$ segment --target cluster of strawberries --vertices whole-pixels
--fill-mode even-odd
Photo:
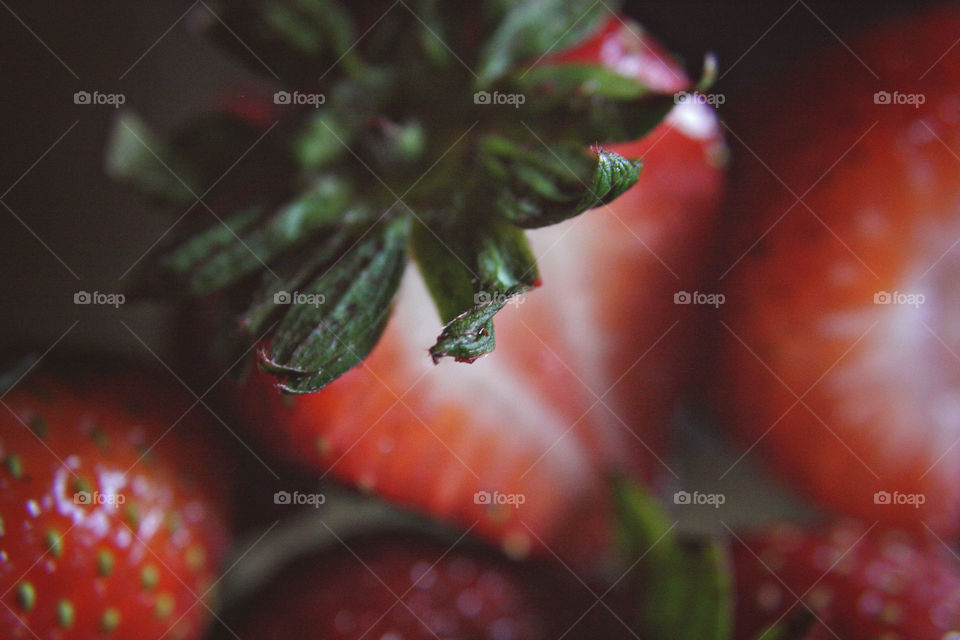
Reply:
[[[251,602],[221,621],[216,598],[233,527],[229,510],[240,469],[201,402],[183,398],[141,370],[69,371],[45,365],[8,384],[0,398],[0,635],[7,638],[203,638],[215,617],[236,638],[556,640],[562,638],[953,640],[960,638],[960,564],[952,547],[960,528],[960,334],[952,323],[960,302],[954,276],[960,207],[960,10],[944,8],[876,30],[805,63],[724,131],[709,100],[695,100],[686,74],[645,31],[616,15],[580,44],[545,60],[551,64],[598,65],[643,82],[653,94],[684,96],[663,121],[641,140],[612,146],[617,153],[644,161],[638,184],[613,204],[530,234],[544,282],[497,318],[497,351],[470,364],[431,361],[426,350],[437,335],[428,282],[407,273],[385,332],[367,358],[314,394],[282,396],[272,375],[253,367],[218,390],[221,402],[267,454],[311,475],[332,478],[441,523],[443,531],[368,534],[349,539],[278,574]],[[747,453],[757,450],[796,492],[839,519],[819,526],[778,525],[763,531],[730,530],[705,553],[678,536],[651,496],[669,491],[669,424],[682,393],[696,387],[696,401]],[[223,108],[252,126],[267,128],[272,107],[240,101]]]

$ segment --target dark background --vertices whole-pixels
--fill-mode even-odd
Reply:
[[[109,182],[102,172],[103,143],[115,110],[107,106],[74,105],[73,94],[79,90],[124,93],[129,106],[160,127],[172,126],[228,88],[241,86],[248,77],[225,56],[190,31],[190,21],[206,11],[202,2],[44,2],[0,0],[0,84],[2,88],[0,145],[0,253],[2,320],[0,326],[0,349],[47,348],[64,335],[56,351],[86,350],[151,359],[143,344],[117,320],[122,319],[159,354],[169,353],[176,338],[165,306],[128,305],[120,310],[73,305],[73,293],[79,290],[113,292],[125,286],[118,278],[167,230],[171,220],[148,206],[135,194]],[[732,118],[747,99],[763,99],[764,80],[836,38],[834,33],[844,37],[885,16],[915,10],[923,1],[838,2],[829,0],[741,2],[709,0],[628,3],[628,10],[695,70],[706,51],[717,52],[723,76],[716,90],[728,97],[720,115]]]

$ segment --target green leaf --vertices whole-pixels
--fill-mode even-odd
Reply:
[[[265,23],[284,39],[294,48],[306,55],[317,56],[326,49],[337,55],[343,55],[352,46],[356,39],[352,18],[349,13],[340,3],[329,0],[274,0],[264,3]]]
[[[446,31],[440,5],[443,0],[421,0],[417,3],[416,14],[420,19],[416,21],[415,26],[418,43],[422,52],[429,61],[440,68],[450,66],[456,62],[446,44],[449,37]]]
[[[477,294],[486,293],[488,297],[494,294],[504,294],[511,290],[519,288],[527,290],[534,286],[539,279],[539,274],[534,255],[524,232],[520,229],[495,217],[490,217],[484,225],[472,230],[475,235],[473,242],[478,275],[480,279],[480,289]]]
[[[491,195],[497,213],[518,226],[532,228],[555,224],[595,207],[612,202],[639,180],[640,163],[631,161],[613,152],[602,149],[590,151],[569,145],[559,145],[554,149],[530,150],[515,144],[506,138],[490,136],[481,143],[481,162],[491,177],[494,191]]]
[[[674,97],[656,94],[633,100],[619,100],[596,94],[584,95],[575,90],[565,93],[535,90],[525,92],[524,113],[531,121],[549,123],[550,139],[570,142],[610,144],[633,141],[640,139],[660,124],[675,105]],[[612,93],[619,90],[611,87]]]
[[[505,79],[501,91],[509,93],[519,93],[525,96],[524,115],[534,121],[549,123],[549,132],[554,140],[566,140],[572,142],[597,142],[607,144],[632,141],[642,138],[661,122],[676,104],[676,96],[655,93],[639,81],[599,65],[583,64],[543,64]],[[709,54],[705,59],[702,75],[695,90],[704,92],[716,79],[716,59]]]
[[[424,126],[418,121],[402,122],[403,123],[384,122],[377,128],[377,135],[371,135],[365,142],[365,147],[373,158],[376,167],[386,171],[395,170],[402,171],[405,167],[409,167],[422,158],[427,146],[427,132]]]
[[[611,11],[616,12],[621,3],[613,0],[598,3],[594,0],[520,0],[510,4],[499,25],[487,41],[482,51],[479,62],[477,88],[488,86],[506,73],[519,62],[528,60],[533,63],[538,58],[554,51],[558,52],[582,40],[596,29]]]
[[[509,291],[514,290],[521,293],[533,287],[539,276],[535,258],[523,231],[508,223],[494,217],[479,215],[469,224],[464,223],[468,216],[450,214],[447,222],[437,216],[432,217],[430,229],[418,221],[414,226],[411,243],[414,255],[444,323],[448,323],[465,312],[473,309],[488,298],[503,297]]]
[[[411,248],[420,271],[436,305],[443,323],[447,323],[466,310],[472,308],[474,301],[474,289],[477,279],[474,273],[474,269],[463,261],[467,253],[464,247],[460,246],[456,249],[449,248],[449,242],[461,243],[452,239],[445,243],[423,224],[418,221],[413,223],[411,238]]]
[[[337,84],[330,93],[327,103],[305,118],[305,122],[293,140],[293,151],[301,166],[308,171],[319,169],[351,155],[348,148],[354,145],[358,134],[377,117],[377,110],[393,87],[394,80],[390,73],[371,69],[360,80],[346,80]]]
[[[435,212],[430,219],[430,228],[418,221],[413,228],[411,245],[420,270],[445,326],[431,352],[435,363],[447,356],[470,363],[495,348],[493,317],[512,297],[523,294],[534,286],[539,277],[535,258],[523,231],[499,218],[479,214],[472,219],[468,216],[447,211],[442,216]],[[464,206],[460,198],[454,198],[453,211]]]
[[[646,597],[640,603],[641,626],[655,637],[682,640],[726,640],[732,636],[733,605],[731,593],[732,587],[726,550],[715,541],[685,545],[671,561],[660,564],[653,561],[647,570]]]
[[[614,485],[621,535],[621,543],[631,559],[642,555],[661,554],[666,557],[675,550],[675,540],[671,535],[672,525],[659,503],[649,494],[636,484],[624,479],[618,479]],[[659,551],[655,548],[663,544]]]
[[[195,169],[170,146],[154,133],[144,121],[133,113],[122,113],[115,122],[106,145],[106,172],[111,178],[131,185],[151,195],[162,199],[173,205],[183,206],[194,202],[199,192]]]
[[[293,140],[293,150],[301,166],[307,170],[314,170],[325,166],[349,154],[348,149],[345,145],[349,144],[358,128],[357,118],[338,109],[321,109],[308,118],[302,132]]]
[[[386,325],[392,302],[407,262],[406,246],[409,227],[405,219],[401,218],[377,227],[300,292],[288,292],[292,301],[294,293],[300,294],[279,325],[268,348],[261,355],[261,365],[271,372],[287,376],[280,388],[286,393],[299,394],[318,391],[362,361],[375,346]]]
[[[279,76],[283,81],[304,84],[316,81],[317,77],[335,65],[353,73],[358,71],[359,62],[350,48],[357,39],[352,16],[343,3],[336,0],[234,0],[212,4],[208,11],[201,12],[202,26],[209,36],[256,72]]]
[[[639,566],[643,573],[638,606],[638,631],[641,636],[659,640],[728,640],[733,634],[733,601],[730,564],[726,549],[715,541],[684,541],[675,536],[660,506],[639,487],[621,481],[616,487],[622,532],[630,557],[640,559]]]
[[[565,101],[571,96],[594,98],[602,98],[620,101],[632,101],[641,99],[650,93],[650,89],[640,81],[598,64],[578,64],[539,65],[516,76],[509,84],[514,90],[526,94],[540,94],[545,101],[553,98],[557,103]]]
[[[523,293],[524,288],[518,287],[486,303],[480,304],[458,316],[445,326],[435,345],[429,350],[435,365],[444,357],[453,357],[456,361],[470,363],[482,356],[492,352],[495,348],[495,342],[493,318],[505,305],[509,297]]]
[[[307,245],[280,260],[273,268],[279,279],[265,274],[264,283],[258,288],[246,310],[239,319],[240,327],[249,335],[258,336],[263,332],[269,322],[288,307],[277,304],[277,296],[284,293],[303,290],[307,283],[325,270],[331,267],[337,258],[353,246],[362,232],[350,225],[341,225],[329,234],[325,234],[316,245]]]
[[[230,223],[216,224],[207,231],[196,236],[164,258],[160,264],[185,281],[188,291],[194,295],[205,295],[235,282],[267,265],[282,253],[309,240],[315,232],[338,222],[350,205],[352,191],[344,181],[330,175],[317,179],[312,188],[260,225],[254,226],[261,218],[256,210],[247,211],[232,219]]]
[[[186,289],[198,295],[212,290],[211,279],[232,277],[231,273],[217,274],[200,273],[204,270],[204,263],[212,259],[221,252],[228,251],[235,245],[239,244],[237,238],[255,226],[263,218],[263,208],[254,206],[236,213],[225,219],[222,224],[218,222],[199,234],[192,236],[182,244],[160,259],[160,265],[162,270],[173,274],[186,283]],[[199,269],[197,274],[191,273],[192,269]]]

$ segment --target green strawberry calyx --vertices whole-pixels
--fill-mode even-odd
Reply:
[[[493,317],[513,298],[539,285],[540,275],[524,231],[555,224],[614,200],[637,182],[641,165],[600,145],[637,140],[659,124],[675,100],[597,63],[555,63],[553,56],[596,33],[619,3],[584,0],[445,2],[433,0],[351,3],[332,0],[238,0],[210,4],[209,35],[258,71],[281,84],[268,111],[276,115],[269,127],[259,127],[228,112],[205,113],[165,139],[132,113],[121,114],[108,142],[107,172],[181,211],[197,209],[204,224],[180,225],[141,268],[140,287],[146,291],[204,296],[218,292],[244,332],[261,340],[260,366],[278,377],[280,390],[293,395],[318,391],[367,357],[382,334],[410,254],[415,258],[444,325],[429,356],[471,362],[495,349]]]

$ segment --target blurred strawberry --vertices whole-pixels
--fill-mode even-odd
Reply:
[[[553,640],[557,638],[617,637],[631,633],[611,616],[588,615],[596,599],[567,573],[559,575],[548,568],[527,564],[515,564],[487,550],[473,548],[465,541],[451,548],[423,536],[384,535],[345,542],[345,547],[302,561],[280,573],[243,615],[235,629],[244,639],[291,638],[334,640],[357,640],[361,638],[403,638],[407,640],[451,638],[466,640]]]
[[[762,534],[740,537],[732,542],[737,594],[736,639],[747,640],[758,638],[842,638],[848,640],[895,638],[902,640],[949,640],[960,635],[960,564],[939,541],[850,521],[834,525],[825,530],[809,531],[789,525],[779,525]],[[782,634],[789,630],[796,635],[762,634],[772,624]],[[798,621],[806,628],[799,634]]]
[[[569,558],[594,558],[606,548],[609,525],[606,474],[616,468],[648,477],[665,472],[658,459],[679,388],[690,364],[692,323],[685,307],[673,306],[675,292],[696,287],[722,184],[722,144],[714,113],[702,105],[685,104],[640,142],[613,147],[646,163],[637,186],[611,205],[530,235],[544,278],[543,285],[497,317],[497,352],[468,366],[447,362],[434,366],[424,354],[437,332],[426,286],[414,271],[407,274],[385,334],[367,360],[317,394],[292,398],[278,396],[268,375],[256,372],[234,396],[246,423],[266,445],[307,468],[319,470],[403,504],[463,526],[502,543],[515,557],[546,546]],[[651,83],[653,89],[669,94],[689,81],[646,34],[631,35],[636,26],[614,18],[581,50],[567,52],[557,60],[593,60]],[[517,496],[525,501],[519,506],[489,504]]]
[[[727,428],[769,458],[770,466],[823,504],[842,512],[919,528],[922,521],[940,532],[960,532],[960,334],[957,330],[960,203],[960,51],[953,46],[960,28],[960,11],[954,5],[879,27],[848,45],[836,45],[764,91],[734,127],[745,144],[740,150],[723,281],[726,292],[717,368],[710,373],[711,396]]]
[[[4,397],[0,420],[0,517],[0,590],[4,607],[0,610],[0,635],[6,638],[78,639],[95,638],[201,638],[208,619],[208,594],[227,543],[226,477],[221,453],[196,414],[186,413],[191,404],[144,373],[125,371],[103,374],[79,367],[57,377],[34,372]]]

